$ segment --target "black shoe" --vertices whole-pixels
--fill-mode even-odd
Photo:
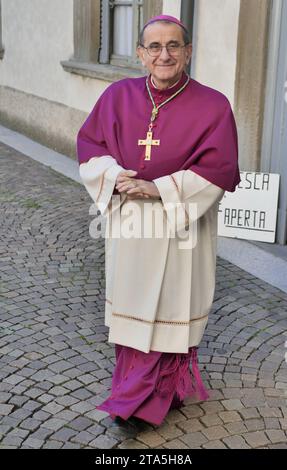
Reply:
[[[121,418],[123,417],[117,416],[116,416],[114,420],[114,425],[117,426],[128,428],[139,429],[140,426],[144,424],[146,423],[140,419],[136,417],[132,416],[126,419]]]

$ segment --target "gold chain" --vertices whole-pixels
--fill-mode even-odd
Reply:
[[[167,99],[163,102],[157,106],[156,105],[154,101],[153,97],[151,93],[148,81],[148,76],[146,79],[146,86],[151,100],[153,105],[152,115],[151,118],[151,122],[152,122],[156,119],[159,109],[164,105],[170,101],[178,95],[188,84],[190,80],[190,79],[189,75],[186,81],[180,89]]]

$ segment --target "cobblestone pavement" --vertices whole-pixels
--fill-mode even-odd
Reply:
[[[0,143],[1,173],[1,224],[0,253],[1,257],[0,314],[0,448],[154,448],[165,449],[208,448],[287,448],[286,364],[284,360],[287,320],[287,295],[222,259],[218,259],[216,294],[207,329],[199,350],[199,359],[204,381],[211,394],[209,402],[196,402],[187,398],[183,409],[171,411],[162,426],[152,426],[143,422],[137,426],[116,427],[107,413],[96,410],[95,406],[107,396],[115,361],[113,344],[107,343],[107,329],[104,324],[104,239],[95,240],[90,237],[88,229],[92,217],[87,213],[92,202],[84,187]]]

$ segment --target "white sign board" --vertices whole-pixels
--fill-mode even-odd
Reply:
[[[253,240],[274,243],[275,239],[277,214],[280,174],[249,172],[240,172],[241,180],[234,193],[226,192],[225,193],[219,205],[218,220],[218,235],[226,237]]]

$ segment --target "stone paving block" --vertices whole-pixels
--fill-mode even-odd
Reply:
[[[188,433],[185,435],[180,437],[180,440],[184,442],[190,448],[200,448],[202,445],[207,443],[208,441],[207,437],[201,432],[194,432],[192,433]]]
[[[0,404],[0,416],[5,416],[10,414],[14,408],[14,405],[2,404]]]
[[[63,445],[62,449],[78,449],[82,448],[81,444],[71,443],[73,442],[68,442]]]
[[[94,437],[95,437],[105,432],[105,427],[96,423],[97,424],[94,424],[90,427],[86,429],[86,431],[94,435]]]
[[[186,433],[201,431],[204,427],[202,423],[201,423],[199,419],[193,418],[195,419],[189,419],[182,421],[176,423],[177,427]]]
[[[19,384],[21,382],[25,380],[25,377],[24,377],[20,375],[14,374],[15,375],[11,375],[3,380],[6,382],[13,385]]]
[[[2,420],[0,426],[5,430],[6,428],[9,432],[10,429],[18,428],[17,427],[21,422],[24,419],[22,418],[14,418],[10,416],[4,416]]]
[[[86,431],[81,431],[71,438],[71,442],[74,443],[83,444],[81,445],[86,445],[88,444],[95,439],[95,436]]]
[[[30,438],[37,439],[41,441],[44,440],[44,441],[48,438],[53,434],[53,431],[45,428],[45,427],[41,425],[38,429],[29,435]]]
[[[228,436],[228,433],[224,427],[219,425],[220,426],[211,426],[206,429],[203,429],[202,432],[205,435],[209,441],[218,440]]]
[[[200,418],[200,421],[207,427],[218,425],[220,425],[222,424],[222,420],[218,414],[208,414]]]
[[[157,429],[157,433],[161,436],[162,436],[165,441],[169,441],[178,438],[178,437],[183,435],[183,432],[178,426],[166,423],[165,423]]]
[[[86,400],[91,397],[93,396],[92,393],[84,388],[80,388],[78,389],[73,391],[71,395],[76,398],[80,400]]]
[[[127,439],[119,444],[117,447],[117,448],[122,449],[148,449],[149,447],[138,441],[134,439]],[[184,448],[182,447],[173,447],[176,448]]]
[[[25,430],[20,428],[14,428],[16,429],[12,429],[9,433],[6,434],[9,436],[20,437],[24,439],[25,438],[30,434],[30,432],[29,430]]]
[[[63,442],[52,440],[50,440],[46,442],[43,446],[43,448],[50,449],[59,449],[63,447]]]
[[[50,429],[54,431],[56,431],[63,427],[66,424],[64,420],[59,419],[55,418],[51,418],[48,420],[46,420],[45,424],[45,428]]]
[[[225,424],[225,428],[230,435],[239,434],[243,434],[248,431],[247,426],[246,428],[245,422],[239,421],[241,422],[233,422]]]
[[[89,419],[85,417],[80,416],[69,422],[69,427],[70,427],[75,430],[80,431],[86,430],[87,428],[93,424],[93,422]]]
[[[251,447],[246,443],[246,442],[242,436],[238,435],[232,435],[234,436],[230,436],[223,439],[223,441],[227,446],[228,448],[233,449],[247,449]]]
[[[265,429],[281,429],[281,425],[279,419],[277,418],[264,418],[264,421]]]
[[[268,437],[269,440],[273,443],[286,443],[287,441],[286,434],[283,432],[285,431],[274,429],[266,429],[266,433]]]
[[[0,150],[5,170],[0,175],[0,183],[3,187],[1,205],[5,215],[1,220],[0,252],[4,253],[0,270],[2,301],[0,351],[0,448],[153,448],[157,449],[224,448],[286,448],[286,442],[287,418],[286,395],[287,389],[286,366],[282,349],[287,328],[287,295],[239,268],[218,257],[215,296],[207,328],[199,348],[199,362],[204,382],[209,390],[210,398],[205,403],[189,397],[180,410],[172,410],[166,417],[162,425],[157,427],[145,423],[139,430],[128,433],[114,426],[109,414],[96,409],[110,386],[115,360],[114,346],[108,343],[108,329],[104,324],[104,240],[91,241],[87,226],[87,208],[90,202],[88,194],[82,186],[0,143]],[[25,202],[35,198],[40,208],[13,204],[18,198]],[[45,218],[41,218],[40,207],[45,209]],[[146,442],[140,441],[136,435],[145,436]],[[13,181],[4,174],[13,172]],[[23,180],[23,164],[27,171]],[[59,220],[65,220],[65,224],[59,224]]]
[[[59,396],[63,396],[69,393],[69,390],[64,387],[60,386],[55,386],[49,390],[49,394],[53,395],[57,397]]]
[[[60,385],[64,383],[65,383],[65,387],[67,382],[68,384],[69,380],[68,377],[62,374],[55,374],[48,379],[51,384],[51,388],[50,386],[51,389],[53,385],[52,384],[56,385]]]
[[[280,444],[273,444],[268,446],[269,449],[287,449],[287,445],[286,443],[282,443]]]
[[[20,427],[24,429],[31,430],[29,431],[34,431],[41,425],[41,421],[39,421],[33,418],[28,418],[21,422]]]
[[[79,413],[74,412],[70,410],[64,409],[62,411],[58,411],[60,412],[54,414],[54,418],[62,419],[63,420],[67,422],[65,423],[69,423],[73,420],[79,416]]]
[[[246,433],[244,434],[244,438],[246,441],[252,448],[256,448],[264,446],[269,444],[270,442],[266,435],[263,431],[254,431],[256,432],[252,432]]]
[[[150,447],[154,447],[162,444],[166,441],[165,440],[161,435],[154,431],[146,431],[139,433],[137,436],[137,440],[138,440],[143,443]]]
[[[57,373],[66,371],[69,369],[73,368],[73,364],[72,364],[69,362],[64,360],[60,360],[59,362],[53,363],[48,366],[49,370],[50,370]]]
[[[12,411],[14,412],[10,414],[9,418],[13,418],[18,419],[22,421],[27,418],[31,416],[34,413],[32,412],[34,411],[25,409],[23,407],[21,408],[15,409],[15,411]]]
[[[58,431],[53,434],[52,433],[51,439],[59,441],[66,442],[77,434],[77,431],[73,429],[67,427],[63,427],[58,430]]]
[[[244,421],[246,428],[247,426],[248,431],[254,431],[261,430],[265,429],[265,423],[263,419],[251,419]]]
[[[69,407],[77,403],[79,403],[79,400],[73,397],[68,395],[63,395],[65,396],[59,396],[55,398],[54,396],[54,402],[64,407]]]
[[[48,394],[45,393],[41,395],[42,396],[37,397],[38,401],[43,404],[47,404],[54,400],[56,398],[52,395]]]
[[[242,408],[244,409],[240,409],[238,412],[242,417],[243,419],[260,418],[260,415],[257,409],[255,408]]]
[[[282,413],[279,408],[260,407],[258,407],[259,414],[264,418],[275,417],[281,418],[282,417]]]
[[[24,439],[19,437],[7,435],[2,441],[1,439],[1,447],[10,446],[17,448],[21,447],[21,445]]]
[[[287,418],[279,418],[280,425],[283,430],[287,430]]]
[[[85,414],[90,411],[94,409],[94,406],[84,401],[77,403],[73,405],[70,407],[72,411],[78,412],[82,414]]]
[[[234,411],[224,411],[219,413],[219,416],[224,423],[230,423],[235,422],[243,420],[242,419],[238,412]]]
[[[54,400],[53,402],[49,402],[48,404],[43,407],[42,406],[42,411],[46,412],[50,414],[54,415],[57,413],[58,413],[64,409],[64,406],[57,404]]]
[[[210,441],[207,443],[202,445],[203,448],[206,449],[224,449],[228,447],[221,441],[219,440],[213,440],[215,441]]]
[[[244,406],[242,402],[238,399],[231,399],[227,400],[223,400],[222,402],[222,406],[223,404],[224,408],[231,411],[232,410],[240,410],[245,407]]]
[[[101,435],[89,443],[89,446],[93,448],[100,449],[111,449],[116,446],[118,442],[117,440],[110,437],[108,437],[104,435]]]
[[[74,391],[79,389],[84,386],[83,385],[83,384],[77,380],[71,380],[66,382],[65,383],[65,388],[67,388],[69,390]],[[76,396],[75,394],[74,396]]]
[[[239,399],[243,396],[244,392],[243,389],[239,388],[228,388],[224,387],[222,388],[222,392],[223,394],[225,399]]]
[[[190,406],[186,406],[182,409],[182,413],[188,418],[198,418],[204,415],[204,411],[197,405],[188,405]]]
[[[41,404],[38,402],[33,400],[29,400],[23,404],[23,408],[28,410],[33,411],[37,410],[41,408]]]
[[[32,387],[34,388],[30,388],[29,390],[25,391],[25,395],[26,395],[31,398],[37,398],[42,395],[43,395],[43,391],[40,389],[36,387]]]
[[[49,381],[51,377],[53,377],[55,374],[47,369],[43,370],[40,370],[32,375],[31,378],[32,380],[36,382],[40,381],[47,380]]]

